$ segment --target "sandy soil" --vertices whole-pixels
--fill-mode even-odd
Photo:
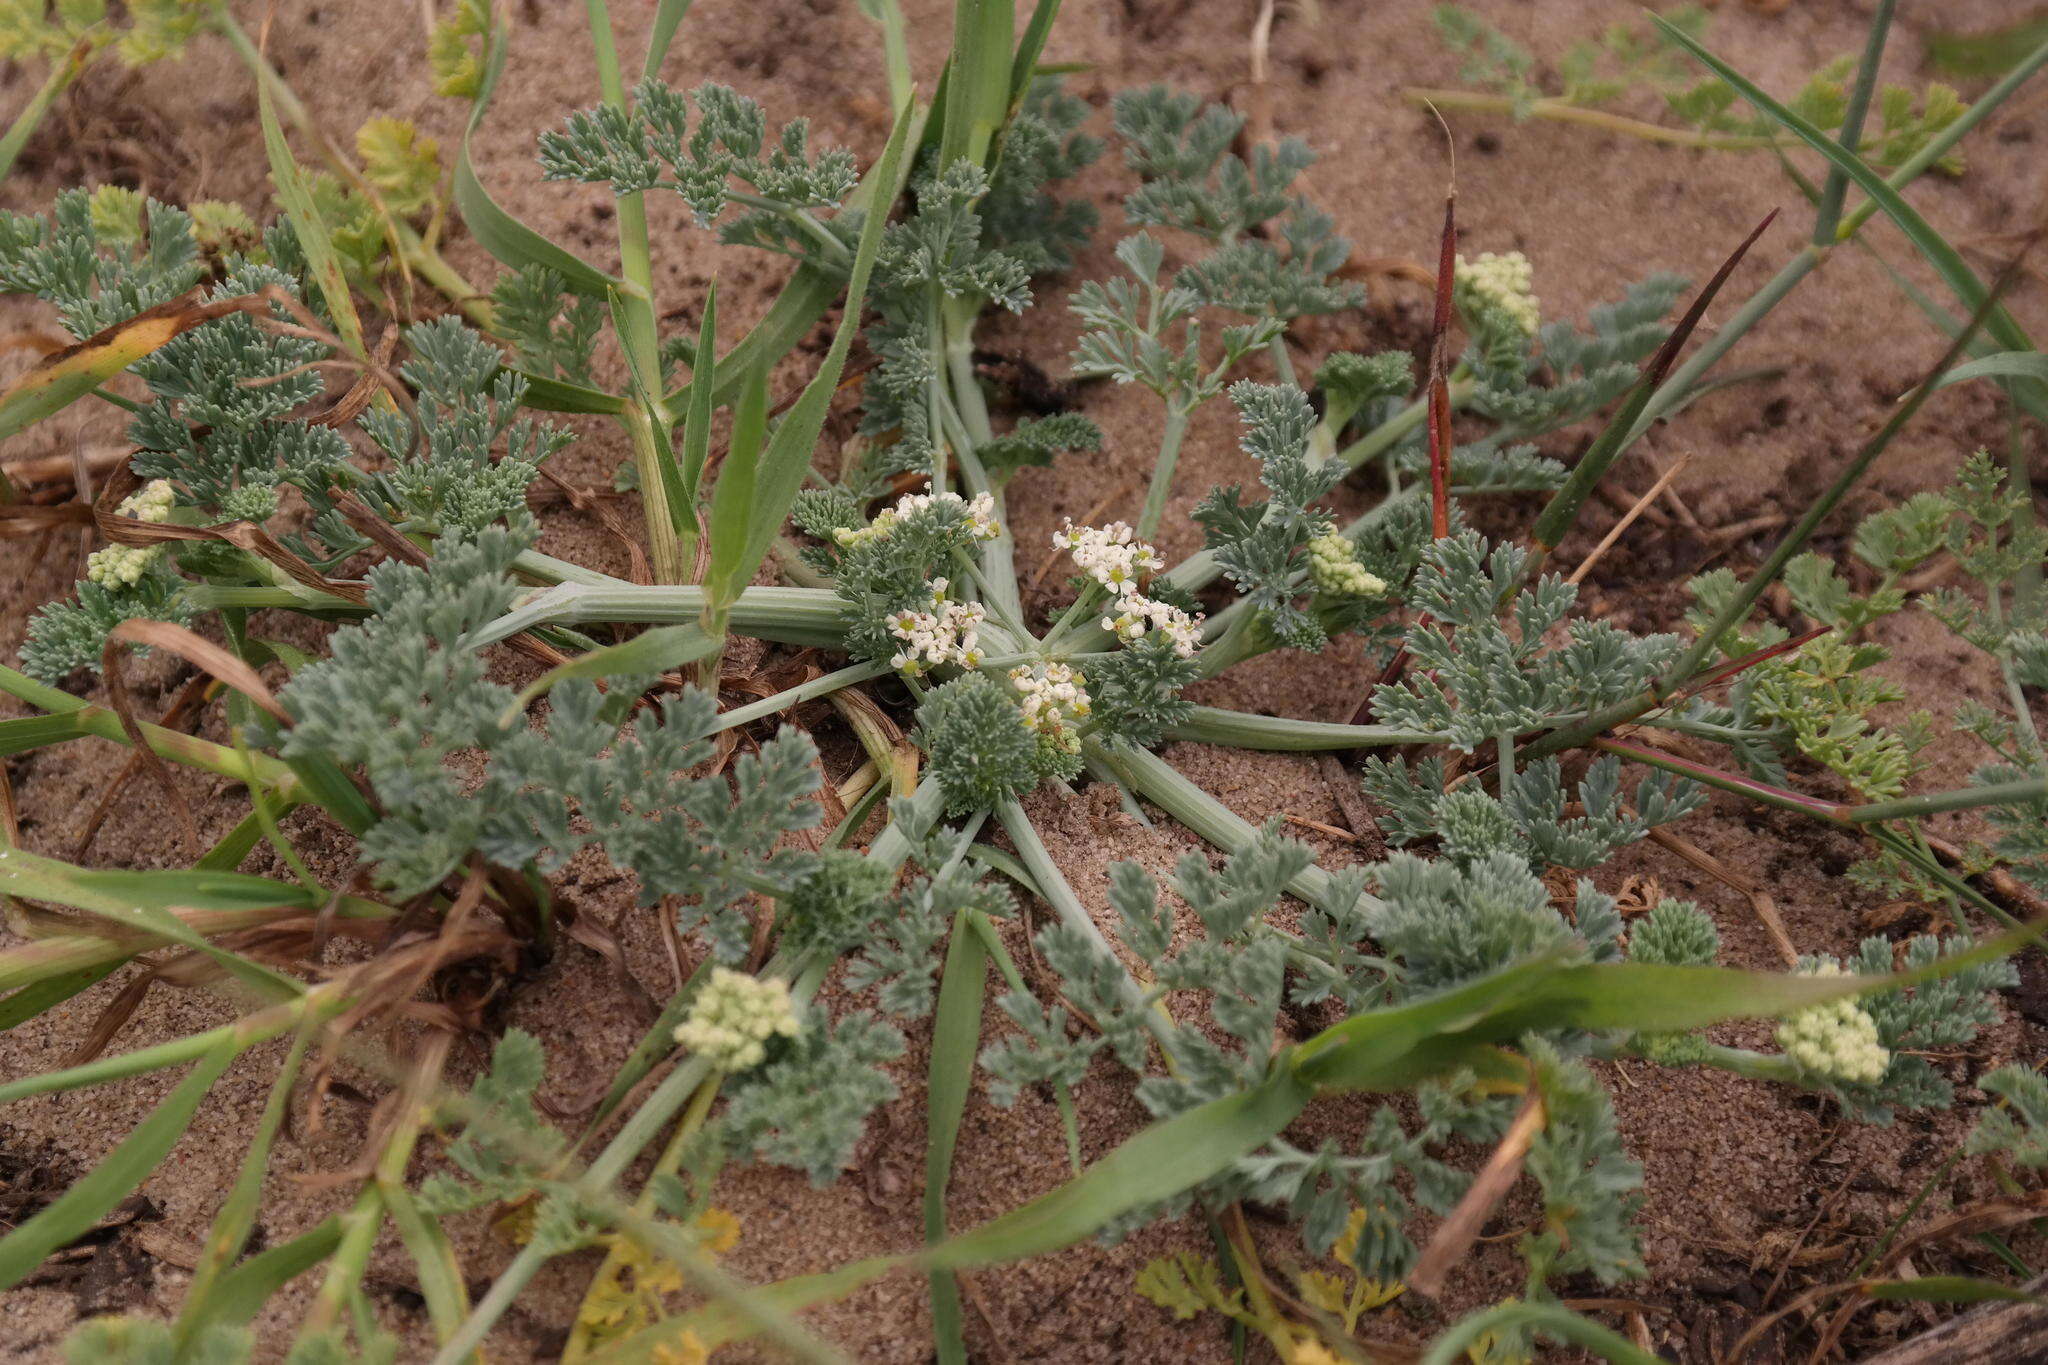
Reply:
[[[2042,1056],[2040,994],[2022,990],[2009,1021],[1947,1067],[1964,1086],[1958,1112],[1880,1129],[1848,1126],[1813,1100],[1717,1074],[1615,1067],[1612,1087],[1630,1150],[1648,1169],[1642,1229],[1650,1279],[1623,1290],[1666,1355],[1707,1361],[1771,1303],[1839,1275],[1938,1167],[1972,1120],[1969,1076],[2006,1060]],[[1692,572],[1752,561],[1941,348],[1871,255],[1843,251],[1746,340],[1734,363],[1783,373],[1706,398],[1645,440],[1610,480],[1623,506],[1679,454],[1696,456],[1666,503],[1604,559],[1586,587],[1589,606],[1640,629],[1670,625]],[[1578,314],[1655,268],[1704,277],[1767,210],[1788,209],[1723,295],[1740,301],[1798,248],[1804,205],[1765,159],[1707,158],[1575,129],[1466,116],[1453,122],[1464,247],[1529,253],[1547,315]],[[1445,179],[1442,133],[1398,88],[1456,83],[1456,68],[1417,1],[1324,0],[1316,29],[1289,13],[1274,33],[1273,122],[1323,153],[1309,184],[1365,256],[1429,258]],[[125,77],[95,77],[33,141],[0,201],[21,210],[80,180],[135,183],[164,198],[267,199],[249,82],[222,47],[202,43],[184,62]],[[224,1079],[125,1230],[91,1258],[0,1297],[0,1356],[49,1361],[70,1322],[92,1312],[175,1305],[278,1058],[259,1050]],[[1213,1318],[1179,1325],[1129,1292],[1137,1267],[1170,1249],[1207,1246],[1194,1224],[1161,1224],[1113,1249],[1092,1246],[970,1277],[969,1340],[978,1360],[1227,1360],[1228,1340]],[[918,1244],[926,1036],[917,1037],[850,1178],[825,1191],[779,1169],[732,1172],[718,1193],[745,1228],[728,1268],[764,1281]],[[704,3],[689,19],[666,72],[680,86],[713,76],[757,96],[775,119],[807,113],[817,136],[872,152],[886,130],[876,35],[852,4],[781,0],[771,4]],[[477,145],[479,171],[510,210],[604,264],[613,238],[608,196],[541,186],[532,139],[594,90],[580,5],[525,0],[503,95]],[[279,5],[272,55],[325,124],[344,136],[372,112],[405,115],[452,144],[459,110],[430,92],[414,7],[388,0]],[[1062,19],[1048,57],[1086,65],[1070,86],[1100,108],[1114,90],[1154,80],[1241,101],[1252,5],[1076,1]],[[1847,838],[1719,797],[1683,834],[1766,885],[1801,951],[1846,951],[1883,907],[1836,877],[1857,854]],[[549,1045],[549,1099],[572,1107],[625,1056],[645,1024],[632,995],[596,955],[571,946],[499,1012]],[[2048,106],[2023,98],[1970,140],[1967,177],[1924,181],[1915,202],[1984,268],[2010,232],[2032,225]],[[1157,423],[1149,400],[1100,386],[1079,399],[1109,435],[1106,458],[1023,472],[1010,498],[1025,567],[1063,516],[1134,514]],[[170,1086],[161,1076],[11,1106],[0,1118],[0,1192],[70,1178],[107,1152]],[[951,1195],[955,1226],[971,1226],[1057,1184],[1065,1173],[1057,1116],[1048,1102],[996,1110],[977,1093],[966,1118]],[[1772,16],[1724,3],[1712,42],[1773,90],[1859,43],[1868,4],[1813,0]],[[1100,790],[1034,804],[1056,858],[1099,914],[1106,864],[1131,857],[1161,871],[1196,841],[1169,821],[1142,827]],[[676,328],[694,327],[704,285],[717,274],[723,324],[742,327],[764,310],[782,273],[773,260],[717,249],[667,204],[656,215],[658,284]],[[7,759],[27,848],[66,857],[122,755],[88,742]],[[1175,745],[1165,756],[1243,815],[1345,822],[1317,761]],[[2006,437],[1991,395],[1969,385],[1939,394],[1853,502],[1857,514],[1943,478],[1968,450]],[[322,1178],[354,1160],[368,1111],[343,1099],[274,1161],[260,1234],[276,1244],[333,1211],[346,1192]],[[1273,656],[1206,686],[1201,700],[1278,714],[1344,719],[1367,684],[1352,652]],[[809,1322],[861,1360],[914,1363],[930,1358],[924,1283],[899,1276],[810,1314]],[[1605,890],[1646,878],[1713,911],[1731,963],[1775,967],[1778,957],[1744,897],[1647,844],[1597,874]],[[1990,688],[1982,668],[1909,619],[1884,626],[1892,673],[1938,714]],[[560,1260],[533,1285],[493,1339],[493,1359],[550,1358],[595,1264],[589,1255]],[[649,918],[609,871],[578,863],[561,893],[615,930],[639,983],[665,995],[671,972]],[[64,534],[32,560],[21,541],[0,546],[0,650],[12,654],[32,607],[67,590],[87,548]],[[1185,510],[1212,484],[1246,476],[1221,403],[1192,431],[1161,549],[1174,559],[1198,543]],[[186,857],[148,782],[129,786],[89,857],[108,866],[173,866]],[[0,1077],[62,1065],[127,974],[0,1038]],[[1632,10],[1612,0],[1476,4],[1547,59]],[[1366,308],[1311,329],[1317,350],[1418,344],[1426,300],[1414,285],[1384,283]],[[1077,329],[1053,283],[1040,310],[987,325],[988,344],[1060,372]],[[2014,14],[2001,0],[1902,6],[1886,74],[1917,82],[1926,26],[1986,27]],[[208,994],[155,988],[113,1042],[122,1051],[229,1017]],[[394,1238],[373,1263],[379,1316],[422,1359],[431,1339]],[[1084,1153],[1098,1157],[1144,1124],[1143,1111],[1105,1074],[1081,1095]],[[556,507],[546,518],[547,551],[623,573],[626,553],[591,517]],[[1441,1306],[1451,1314],[1520,1289],[1510,1234],[1465,1267]],[[575,484],[604,488],[625,449],[603,425],[584,422],[556,469]],[[1125,177],[1109,158],[1080,181],[1107,223],[1078,273],[1107,273]],[[945,50],[947,6],[914,0],[911,55],[927,88]],[[118,426],[71,418],[24,440],[23,456],[114,444]],[[453,1227],[466,1271],[479,1289],[512,1251],[477,1220]],[[1865,1313],[1848,1340],[1855,1353],[1918,1331],[1930,1315],[1902,1307]],[[187,777],[183,785],[210,839],[242,814],[238,795]],[[295,830],[323,875],[345,873],[351,853],[335,834],[304,818]],[[312,1285],[309,1276],[259,1318],[267,1350],[282,1350]],[[164,707],[185,675],[161,658],[134,668],[142,707]],[[1380,1315],[1378,1335],[1420,1335],[1439,1313],[1410,1299]],[[1961,1175],[1938,1181],[1920,1223],[1983,1191]],[[1945,741],[1927,781],[1952,784],[1968,770],[1968,750]],[[619,4],[624,51],[639,52],[651,5]],[[1963,1247],[1919,1262],[1921,1274],[1972,1269],[1989,1258]],[[1932,288],[1894,232],[1872,241],[1908,278]],[[844,766],[846,747],[828,710],[800,713]],[[1367,1111],[1336,1103],[1304,1127],[1340,1134]],[[2030,280],[2015,303],[2024,324],[2048,325],[2042,289]],[[1302,1254],[1285,1228],[1258,1229],[1274,1266]],[[484,253],[458,236],[450,255],[477,281],[491,275]],[[0,301],[0,329],[48,325],[37,309]],[[1488,1231],[1511,1234],[1533,1209],[1525,1197],[1506,1206]],[[18,105],[31,83],[18,71],[0,80],[0,105]],[[1313,835],[1333,866],[1361,856],[1349,842]],[[1756,1044],[1763,1026],[1729,1026],[1716,1036]],[[264,621],[264,630],[318,638],[303,622]],[[802,356],[786,361],[778,390],[805,372]],[[0,354],[0,377],[29,362]]]

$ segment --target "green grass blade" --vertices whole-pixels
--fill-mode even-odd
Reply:
[[[90,1230],[164,1161],[187,1128],[197,1107],[241,1049],[232,1041],[219,1044],[202,1056],[192,1071],[152,1113],[91,1172],[70,1186],[58,1199],[0,1239],[0,1292],[14,1287],[51,1254]]]
[[[946,1197],[957,1141],[969,1093],[980,1039],[988,955],[984,941],[969,926],[967,909],[956,914],[943,970],[935,1014],[927,1103],[928,1131],[924,1207],[926,1241],[931,1247],[941,1245],[947,1238]],[[935,1347],[940,1365],[966,1365],[962,1309],[958,1285],[951,1271],[935,1268],[930,1276]]]
[[[660,0],[651,30],[648,52],[643,67],[643,77],[652,79],[659,76],[661,68],[677,30],[691,8],[692,0]]]
[[[854,337],[859,330],[868,283],[886,225],[888,200],[883,200],[865,218],[847,290],[845,307],[831,347],[815,376],[770,436],[760,464],[760,485],[755,493],[750,538],[736,582],[744,585],[764,559],[806,474]],[[913,120],[910,108],[901,110],[875,173],[878,185],[896,184]]]
[[[652,628],[622,643],[596,649],[548,671],[521,691],[507,712],[515,715],[561,682],[579,679],[593,679],[629,674],[661,674],[711,654],[718,643],[693,624]]]
[[[301,1029],[274,1081],[236,1181],[219,1210],[188,1289],[174,1329],[174,1340],[182,1348],[204,1331],[214,1316],[212,1297],[224,1272],[238,1259],[255,1224],[273,1143],[287,1115],[289,1102],[312,1036],[310,1030]]]
[[[21,151],[55,102],[89,65],[95,52],[95,46],[90,36],[80,39],[67,54],[55,61],[50,72],[27,103],[15,117],[4,137],[0,137],[0,180],[4,180]]]
[[[1013,0],[956,0],[952,51],[949,59],[939,166],[944,167],[963,157],[979,165],[986,164],[996,134],[1006,121],[1011,106],[1014,20]]]
[[[1076,1243],[1127,1212],[1166,1200],[1204,1181],[1282,1131],[1304,1108],[1313,1092],[1283,1069],[1254,1089],[1211,1102],[1145,1129],[1089,1168],[1080,1177],[921,1256],[927,1268],[961,1269],[1045,1254]]]
[[[2004,351],[1956,366],[1936,380],[1933,387],[1939,388],[1966,381],[1989,378],[2023,378],[2039,382],[2048,382],[2048,356],[2036,351]]]
[[[710,963],[701,961],[685,980],[620,1068],[607,1091],[587,1121],[581,1140],[586,1140],[607,1121],[644,1077],[664,1058],[675,1051],[674,1030],[686,1017],[696,994],[697,987],[708,972]]]
[[[766,375],[756,370],[741,387],[727,452],[712,494],[708,520],[710,555],[706,577],[707,615],[721,615],[760,562],[744,559],[752,541],[761,481],[761,458],[766,439],[767,401]]]
[[[1650,16],[1669,40],[1688,51],[1728,83],[1754,107],[1815,150],[1863,190],[1890,217],[1971,313],[1982,309],[1989,292],[1957,250],[1861,158],[1848,151],[1808,121],[1782,105],[1685,32],[1654,13]],[[2001,306],[1992,310],[1985,323],[1987,332],[2007,350],[2033,350],[2031,341]]]
[[[76,712],[24,717],[0,721],[0,756],[7,756],[85,736],[92,733],[79,723]]]
[[[304,1011],[288,1006],[263,1011],[240,1021],[114,1056],[98,1058],[74,1067],[31,1075],[0,1085],[0,1105],[39,1095],[90,1087],[186,1063],[210,1054],[215,1048],[230,1047],[236,1051],[275,1037],[293,1027]]]
[[[1614,1365],[1665,1365],[1660,1357],[1644,1351],[1610,1329],[1554,1304],[1511,1302],[1462,1318],[1434,1342],[1422,1360],[1422,1365],[1463,1365],[1471,1351],[1489,1334],[1506,1329],[1530,1329],[1583,1348]]]
[[[1038,0],[1023,36],[1018,43],[1010,74],[1010,104],[1012,111],[1021,103],[1035,78],[1039,61],[1061,6],[1061,0]]]
[[[285,1284],[326,1259],[338,1247],[341,1237],[341,1220],[335,1215],[292,1240],[248,1258],[224,1274],[212,1295],[214,1321],[234,1325],[247,1324]]]
[[[419,1284],[439,1342],[446,1344],[468,1313],[469,1299],[453,1244],[438,1223],[422,1214],[410,1191],[402,1185],[389,1183],[382,1185],[386,1207],[416,1268]]]
[[[259,77],[257,84],[260,123],[274,188],[307,259],[309,273],[327,306],[337,333],[351,354],[360,359],[368,359],[362,328],[345,273],[325,223],[319,215],[311,191],[294,158],[278,119],[269,84]]]
[[[2040,1297],[2023,1289],[1997,1282],[1973,1277],[1951,1276],[1927,1276],[1915,1279],[1870,1282],[1861,1286],[1862,1292],[1875,1300],[1959,1304],[1991,1301],[2031,1302]]]
[[[61,974],[27,985],[0,999],[0,1033],[15,1027],[96,984],[121,965],[122,958]]]
[[[699,495],[704,471],[708,461],[712,420],[716,405],[718,360],[715,352],[716,332],[716,281],[707,288],[685,415],[683,449],[681,458],[684,488],[693,508]],[[762,370],[757,367],[748,374],[761,374]]]
[[[520,221],[496,202],[475,173],[470,147],[475,133],[486,115],[507,58],[509,39],[495,7],[486,45],[482,78],[460,141],[453,177],[453,200],[471,235],[496,259],[514,270],[533,264],[555,271],[571,291],[601,300],[624,283],[593,266]]]
[[[561,413],[619,415],[627,410],[626,401],[616,395],[523,371],[515,371],[525,380],[526,388],[521,405],[534,409]]]

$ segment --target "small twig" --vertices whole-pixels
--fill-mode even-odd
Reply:
[[[1659,496],[1686,467],[1694,457],[1690,453],[1680,456],[1634,504],[1585,558],[1566,581],[1574,585],[1580,583],[1600,559],[1619,539],[1652,502]]]
[[[1433,1298],[1441,1291],[1445,1275],[1468,1252],[1488,1218],[1521,1174],[1524,1159],[1546,1120],[1546,1109],[1541,1092],[1532,1077],[1514,1121],[1462,1198],[1431,1239],[1407,1279],[1408,1286],[1422,1296]]]
[[[1649,837],[1655,842],[1746,897],[1777,951],[1788,967],[1797,967],[1800,956],[1790,937],[1773,901],[1758,882],[1730,868],[1712,855],[1674,833],[1660,827],[1651,827]]]

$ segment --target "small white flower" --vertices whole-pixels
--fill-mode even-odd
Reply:
[[[1803,1069],[1815,1075],[1849,1083],[1878,1084],[1890,1066],[1890,1053],[1882,1046],[1874,1019],[1853,998],[1841,998],[1801,1010],[1781,1022],[1774,1037],[1789,1057]],[[1837,977],[1848,974],[1838,964],[1826,963],[1813,970],[1812,976]]]
[[[725,1072],[745,1071],[759,1065],[765,1059],[767,1042],[777,1036],[794,1037],[801,1027],[786,982],[774,978],[760,979],[718,966],[693,1003],[686,1021],[674,1030],[677,1043]]]
[[[1532,291],[1534,270],[1525,255],[1518,251],[1503,254],[1483,253],[1474,262],[1458,256],[1454,279],[1475,298],[1501,310],[1527,335],[1534,336],[1541,321],[1539,302]]]
[[[922,608],[908,607],[890,614],[883,621],[890,634],[909,645],[891,660],[896,668],[914,675],[921,674],[926,666],[950,664],[965,668],[978,667],[983,655],[978,642],[978,631],[987,614],[979,602],[953,602],[946,597],[948,579],[936,577],[925,584],[928,596]]]
[[[1310,575],[1315,587],[1331,597],[1376,597],[1384,594],[1388,588],[1384,580],[1366,570],[1357,560],[1355,548],[1347,538],[1333,531],[1309,541],[1307,547]]]
[[[1019,693],[1019,705],[1027,725],[1042,736],[1064,741],[1071,736],[1071,723],[1090,715],[1090,699],[1085,687],[1085,676],[1067,664],[1047,661],[1036,666],[1020,665],[1009,673],[1013,688]]]
[[[1120,599],[1139,593],[1142,577],[1161,570],[1163,562],[1153,546],[1135,540],[1135,533],[1129,525],[1120,521],[1098,528],[1078,526],[1068,519],[1062,530],[1052,535],[1053,548],[1069,551],[1076,565]]]
[[[162,556],[163,547],[112,545],[91,553],[86,564],[88,581],[110,587],[131,586],[138,582]],[[169,480],[157,479],[144,485],[121,502],[116,510],[119,515],[154,524],[167,523],[175,502],[175,491]]]
[[[1133,643],[1156,630],[1169,640],[1180,658],[1190,658],[1200,645],[1202,616],[1190,614],[1171,604],[1134,593],[1124,596],[1116,605],[1121,609],[1117,615],[1102,617],[1101,628],[1116,634],[1125,644]]]

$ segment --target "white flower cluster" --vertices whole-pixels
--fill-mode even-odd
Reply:
[[[1082,673],[1063,663],[1047,662],[1036,666],[1020,665],[1008,673],[1013,686],[1020,695],[1020,707],[1027,724],[1040,735],[1064,742],[1071,738],[1070,722],[1086,718],[1090,713],[1090,698],[1085,686],[1086,678]]]
[[[776,1036],[794,1037],[801,1027],[786,983],[776,978],[760,979],[722,967],[715,967],[708,983],[700,991],[685,1022],[675,1029],[675,1042],[725,1072],[737,1072],[754,1068],[765,1059],[767,1041]]]
[[[87,578],[94,583],[111,587],[135,585],[162,555],[162,546],[137,546],[111,545],[90,554],[87,563]],[[150,482],[123,500],[116,509],[120,515],[151,523],[163,523],[169,520],[176,495],[169,480],[158,479]]]
[[[1134,528],[1119,520],[1100,528],[1077,526],[1069,519],[1062,530],[1051,536],[1054,548],[1069,551],[1076,565],[1119,598],[1128,598],[1139,593],[1141,576],[1157,572],[1164,565],[1153,546],[1135,540]]]
[[[1311,579],[1318,590],[1330,596],[1359,598],[1380,596],[1388,590],[1385,581],[1365,569],[1358,561],[1355,548],[1347,538],[1333,530],[1308,542],[1307,547]]]
[[[1850,998],[1841,998],[1801,1010],[1779,1024],[1775,1037],[1780,1046],[1801,1068],[1818,1076],[1851,1083],[1877,1084],[1889,1068],[1890,1055],[1880,1043],[1876,1025],[1870,1014]],[[1812,972],[1817,976],[1841,976],[1846,974],[1840,966],[1826,962]]]
[[[1120,599],[1118,615],[1102,617],[1101,628],[1113,632],[1125,643],[1134,643],[1153,630],[1161,631],[1172,644],[1177,655],[1182,658],[1191,657],[1199,645],[1202,616],[1192,615],[1173,605],[1132,593]]]
[[[1001,532],[995,517],[992,494],[982,493],[970,500],[950,491],[936,494],[914,493],[903,496],[894,507],[878,513],[868,526],[856,529],[840,528],[833,535],[840,547],[849,547],[874,539],[886,538],[897,524],[926,512],[935,507],[951,507],[962,509],[972,538],[984,541],[995,539]]]
[[[1468,289],[1474,297],[1501,310],[1527,334],[1534,336],[1540,323],[1540,308],[1533,290],[1533,272],[1531,264],[1523,253],[1517,251],[1503,254],[1483,253],[1474,261],[1469,262],[1462,256],[1458,257],[1454,278]]]
[[[978,643],[978,630],[987,613],[980,602],[955,602],[946,597],[949,580],[942,577],[928,581],[929,598],[922,607],[909,607],[894,613],[885,620],[890,633],[907,645],[890,659],[893,667],[916,676],[931,666],[951,663],[967,670],[979,667],[984,657]]]

